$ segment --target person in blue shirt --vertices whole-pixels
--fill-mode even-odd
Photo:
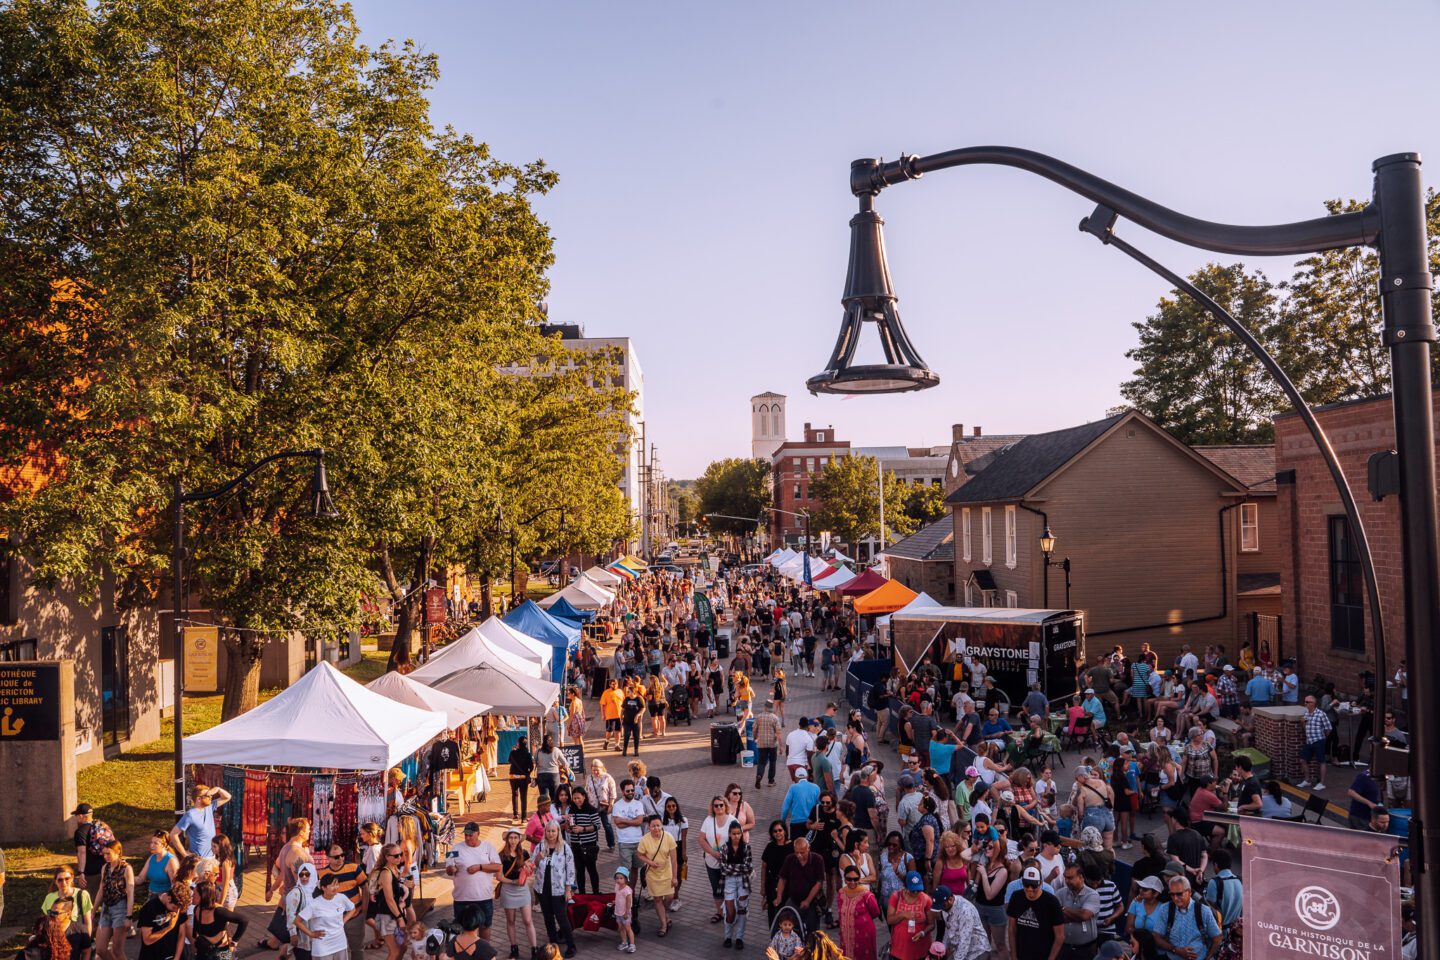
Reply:
[[[1049,708],[1049,700],[1041,690],[1041,685],[1038,681],[1031,684],[1030,692],[1026,696],[1023,702],[1023,709],[1029,716],[1039,716],[1043,719],[1047,716]]]
[[[215,812],[231,799],[231,795],[221,788],[196,783],[192,789],[192,804],[170,832],[171,845],[178,849],[188,849],[190,853],[201,859],[211,855],[211,843],[216,833]],[[183,832],[185,842],[180,841]]]
[[[1231,871],[1232,859],[1228,850],[1214,850],[1210,855],[1210,863],[1214,866],[1216,873],[1208,882],[1205,889],[1205,901],[1219,909],[1221,926],[1227,927],[1239,920],[1242,915],[1243,901],[1243,889],[1241,880]]]
[[[1269,706],[1274,696],[1274,684],[1264,673],[1256,672],[1246,684],[1245,691],[1252,708]]]
[[[1092,717],[1093,727],[1098,730],[1106,726],[1106,715],[1103,702],[1099,698],[1093,688],[1085,688],[1085,699],[1081,705],[1086,714]]]
[[[1173,876],[1169,881],[1170,903],[1160,908],[1162,916],[1156,936],[1157,943],[1168,960],[1197,960],[1210,956],[1219,946],[1221,931],[1213,909],[1194,898],[1190,882],[1185,876]]]
[[[954,735],[942,727],[929,745],[930,767],[943,779],[947,782],[951,782],[952,761],[955,752],[959,745]]]
[[[1012,727],[1008,720],[1002,716],[997,708],[992,707],[987,710],[987,717],[980,730],[982,739],[997,742],[1003,749],[1004,745],[1004,735],[1012,731]]]
[[[818,803],[821,793],[820,787],[810,782],[807,768],[801,767],[795,771],[796,782],[789,787],[782,802],[781,819],[789,825],[791,837],[802,836],[806,831],[806,825]]]

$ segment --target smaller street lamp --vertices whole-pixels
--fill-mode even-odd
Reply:
[[[1054,567],[1060,567],[1065,572],[1065,608],[1070,609],[1071,571],[1071,562],[1068,557],[1058,560],[1051,559],[1057,545],[1057,539],[1047,524],[1039,541],[1043,560],[1042,585],[1042,603],[1045,608],[1049,609],[1048,592],[1049,568]]]

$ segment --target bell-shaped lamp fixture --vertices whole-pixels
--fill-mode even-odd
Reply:
[[[808,379],[807,386],[812,394],[872,394],[914,391],[938,385],[940,377],[929,369],[908,339],[896,308],[897,299],[892,289],[884,247],[883,221],[872,208],[872,196],[861,196],[861,209],[851,221],[851,248],[845,291],[842,301],[845,311],[837,343],[824,371]],[[854,365],[853,360],[864,324],[873,322],[877,326],[886,362],[882,364]]]
[[[340,515],[335,507],[329,490],[323,452],[317,452],[309,493],[309,506],[312,517],[328,519],[335,518]]]

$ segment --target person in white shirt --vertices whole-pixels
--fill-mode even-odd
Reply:
[[[1191,650],[1190,645],[1184,645],[1182,649],[1182,654],[1178,661],[1178,666],[1183,677],[1185,671],[1198,672],[1199,666],[1199,660]]]
[[[661,672],[669,686],[684,685],[688,676],[688,666],[682,661],[672,659],[670,664]]]
[[[299,932],[310,938],[310,955],[319,960],[347,956],[348,947],[344,926],[346,922],[358,913],[358,908],[348,897],[337,892],[338,877],[334,874],[327,874],[318,881],[314,894],[296,916],[295,925]]]
[[[721,862],[718,857],[728,840],[730,823],[739,823],[728,811],[728,804],[722,796],[712,797],[709,814],[701,826],[699,841],[714,900],[715,916],[723,916],[725,883],[721,868]]]
[[[612,815],[617,832],[618,852],[618,866],[629,868],[631,877],[639,878],[641,865],[635,853],[643,836],[646,813],[643,802],[636,796],[635,782],[627,777],[620,783],[621,797],[614,805]]]
[[[451,848],[446,858],[445,873],[452,879],[455,918],[463,925],[467,914],[476,918],[482,938],[488,938],[493,919],[495,877],[501,870],[500,858],[494,847],[480,837],[480,825],[473,821],[465,825],[463,842]]]
[[[796,771],[801,768],[808,767],[810,755],[814,752],[816,738],[812,729],[814,725],[808,717],[801,717],[796,729],[791,731],[785,738],[786,752],[786,765],[791,777],[792,783],[797,780]]]

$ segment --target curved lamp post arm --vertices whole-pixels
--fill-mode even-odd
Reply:
[[[194,491],[182,493],[182,499],[184,503],[202,502],[220,497],[240,486],[261,469],[274,462],[285,459],[311,459],[323,464],[324,450],[317,448],[309,450],[280,452],[261,459],[235,478],[219,487],[206,491]]]
[[[943,169],[974,164],[1010,166],[1032,172],[1110,208],[1147,229],[1178,242],[1222,253],[1266,256],[1300,254],[1360,245],[1373,245],[1380,232],[1380,218],[1373,204],[1360,211],[1288,224],[1259,226],[1219,224],[1181,214],[1074,166],[1038,152],[1006,146],[974,146],[923,156],[903,155],[897,160],[885,163],[875,159],[857,160],[851,166],[851,190],[866,206],[864,198],[874,196],[887,186]]]
[[[1364,579],[1375,646],[1375,656],[1377,679],[1374,709],[1377,717],[1383,717],[1387,670],[1385,636],[1377,577],[1367,536],[1353,492],[1326,433],[1290,377],[1253,334],[1230,313],[1189,281],[1114,234],[1116,211],[1102,204],[1080,224],[1080,230],[1121,251],[1189,296],[1229,330],[1260,362],[1278,385],[1304,423],[1330,474],[1343,505]],[[1380,730],[1372,732],[1372,748],[1379,750]]]

